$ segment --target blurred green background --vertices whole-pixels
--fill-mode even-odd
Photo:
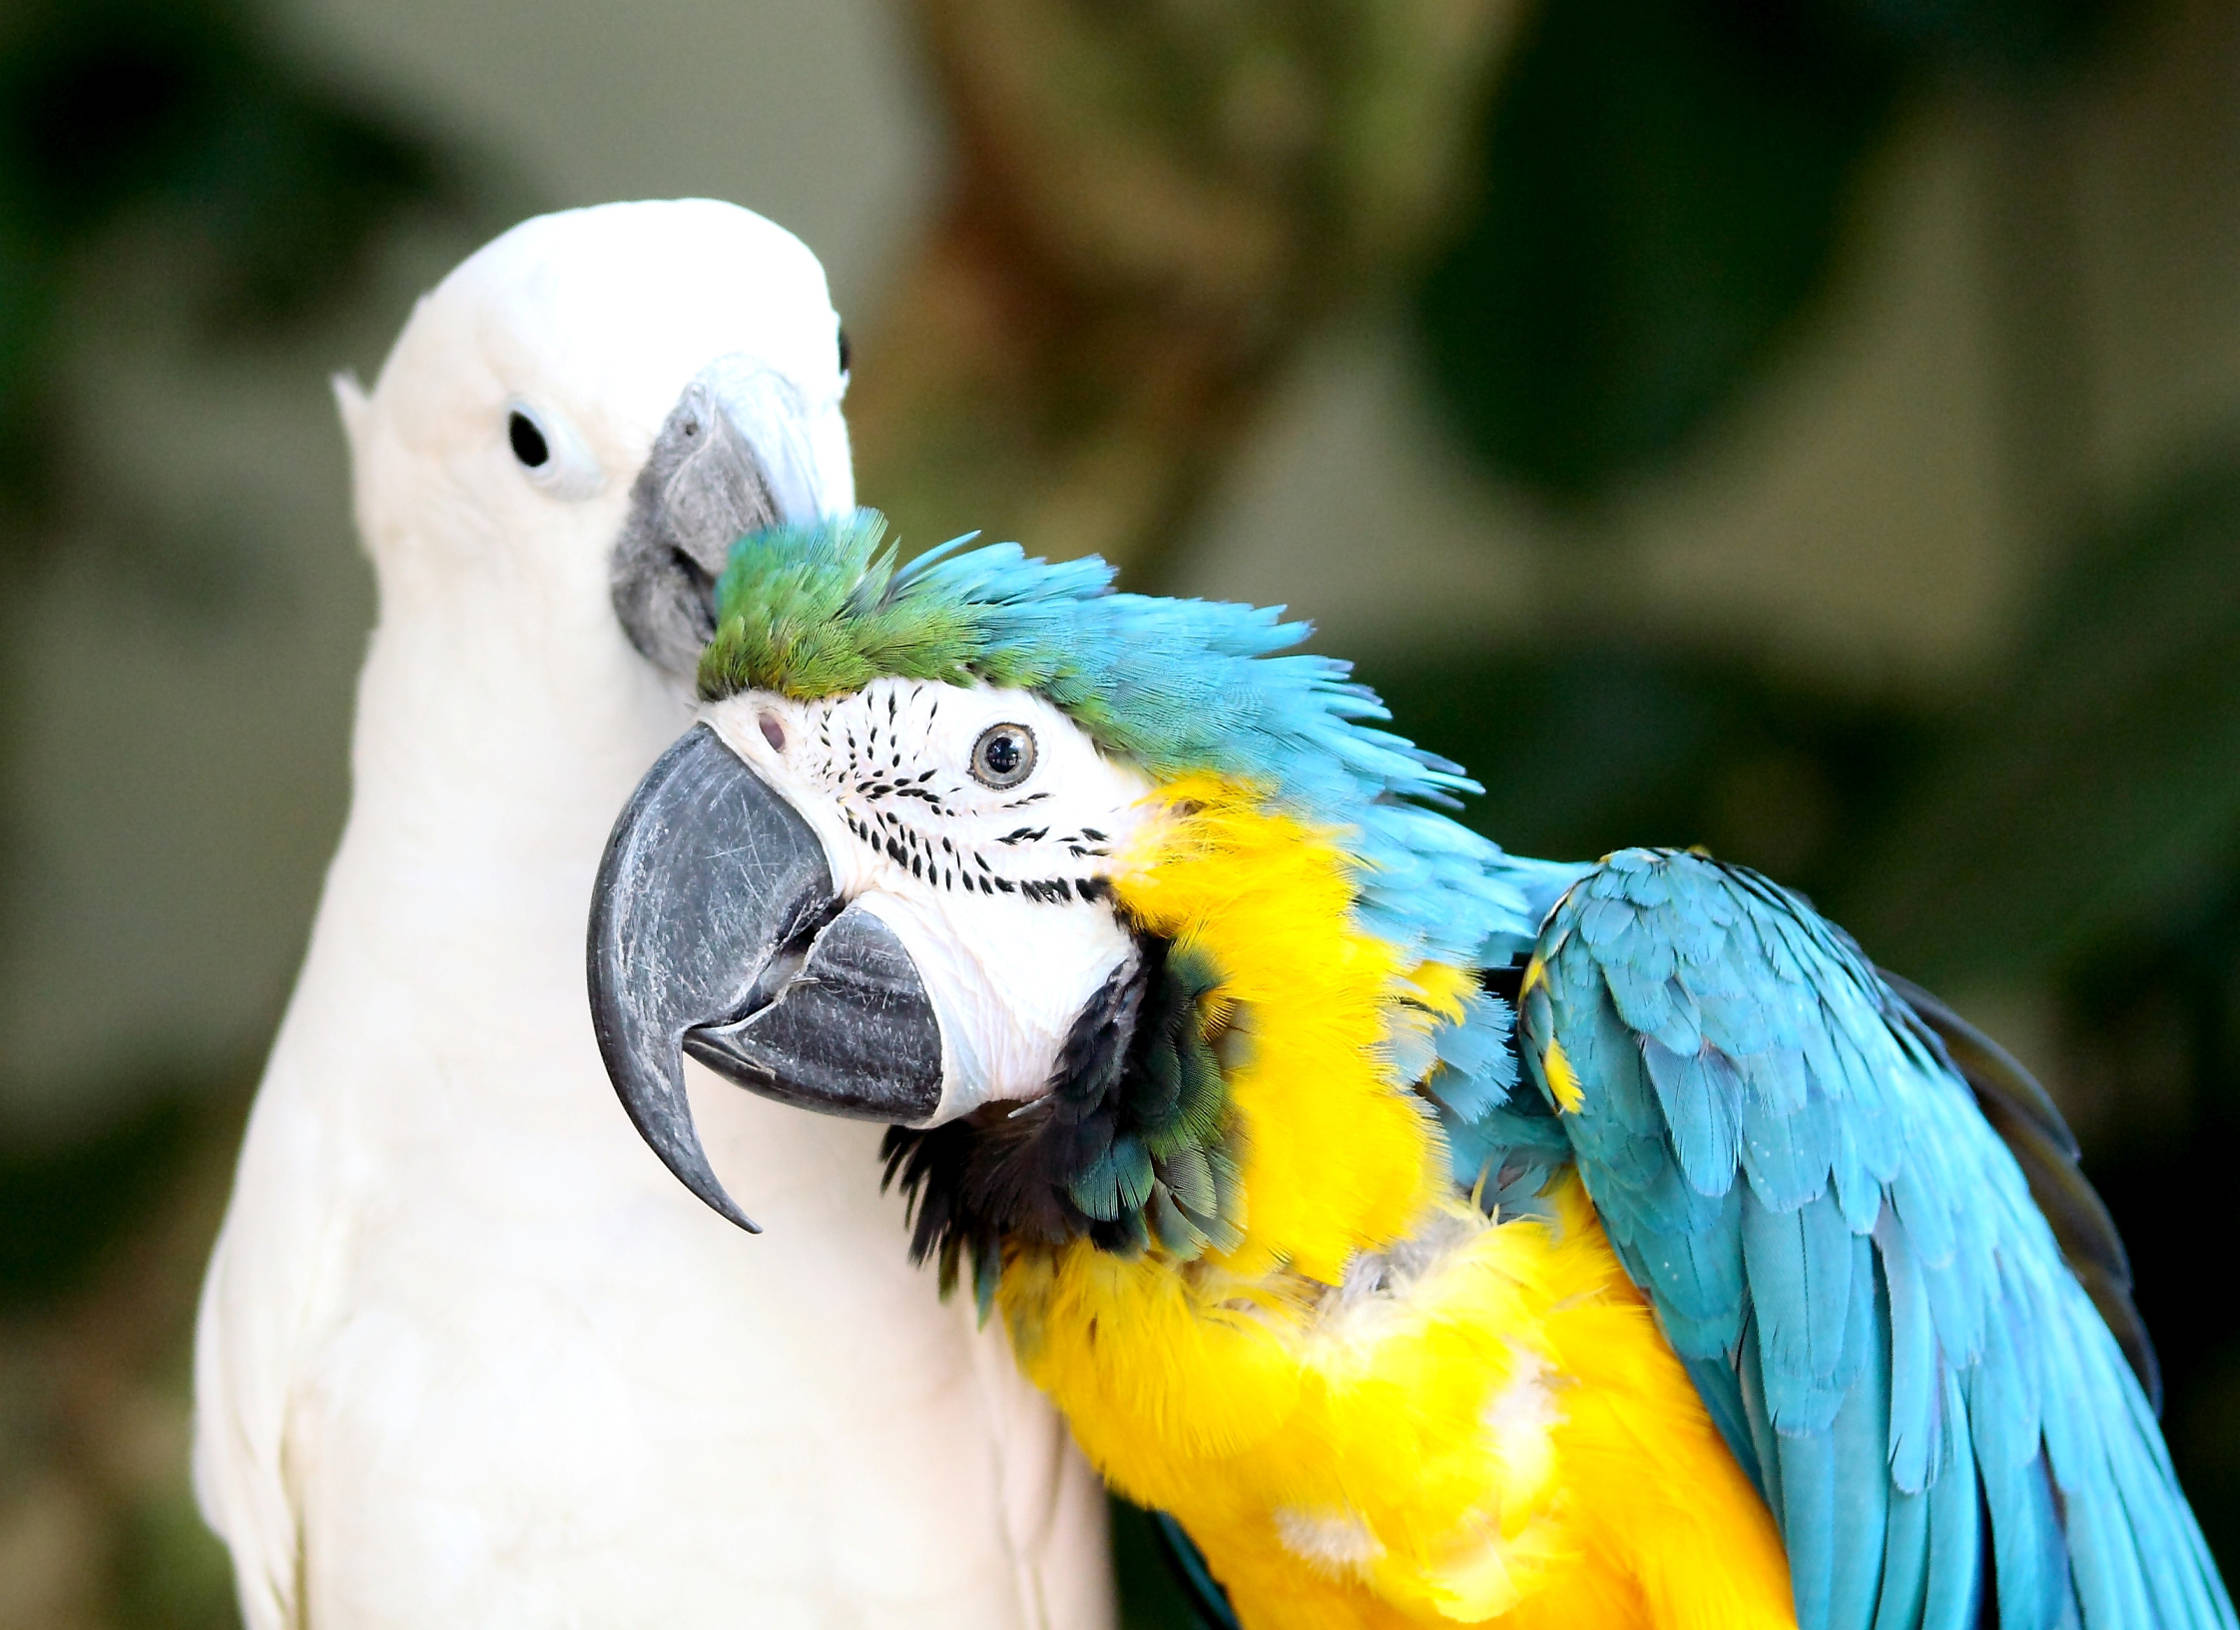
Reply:
[[[974,525],[1054,553],[1106,551],[1140,588],[1290,602],[1389,694],[1406,728],[1487,782],[1471,818],[1528,853],[1698,841],[1808,889],[1886,964],[1937,986],[2047,1077],[2128,1237],[2169,1382],[2168,1433],[2214,1545],[2240,1567],[2240,1312],[2224,1188],[2240,1150],[2240,78],[2240,8],[2191,0],[675,0],[462,6],[435,0],[15,0],[0,30],[0,1629],[231,1624],[225,1572],[185,1493],[187,1327],[241,1119],[343,812],[351,679],[372,609],[323,376],[376,367],[413,294],[484,237],[536,209],[616,197],[713,193],[771,213],[820,251],[855,339],[859,487],[921,545]],[[1143,1533],[1121,1527],[1133,1623],[1166,1622]]]

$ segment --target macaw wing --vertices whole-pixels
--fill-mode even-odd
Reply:
[[[1690,853],[1626,851],[1585,876],[1557,902],[1520,985],[1521,1051],[1550,1102],[1621,1260],[1644,1290],[1722,1430],[1767,1497],[1785,1536],[1802,1630],[1955,1630],[1996,1617],[2003,1626],[2233,1626],[2232,1611],[2172,1474],[2150,1403],[1945,1042],[1833,925],[1759,875]],[[2023,1095],[2007,1111],[2034,1124]]]
[[[1924,988],[1882,968],[1879,976],[1943,1045],[1947,1057],[1972,1090],[1979,1110],[2020,1166],[2030,1194],[2051,1227],[2063,1257],[2115,1337],[2158,1418],[2162,1407],[2160,1363],[2132,1296],[2133,1281],[2128,1255],[2104,1203],[2081,1171],[2081,1149],[2044,1087],[2012,1056]]]

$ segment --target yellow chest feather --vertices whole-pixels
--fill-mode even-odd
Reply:
[[[1240,1042],[1226,1079],[1243,1179],[1243,1230],[1233,1249],[1185,1263],[1152,1252],[1130,1261],[1082,1243],[1009,1254],[997,1296],[1024,1370],[1063,1410],[1085,1452],[1121,1493],[1172,1513],[1198,1542],[1250,1630],[1343,1630],[1434,1625],[1794,1628],[1786,1562],[1769,1513],[1723,1443],[1575,1182],[1554,1194],[1555,1217],[1491,1222],[1451,1190],[1438,1122],[1387,1061],[1396,1029],[1458,1020],[1468,976],[1446,967],[1402,968],[1394,951],[1350,924],[1351,884],[1335,845],[1208,779],[1167,789],[1171,816],[1114,880],[1118,900],[1148,931],[1201,948],[1222,971]]]
[[[1357,1263],[1345,1286],[1327,1289],[1114,1258],[1086,1246],[1015,1260],[1000,1291],[1027,1372],[1062,1408],[1085,1451],[1121,1493],[1174,1514],[1203,1549],[1250,1630],[1299,1630],[1490,1623],[1513,1626],[1793,1626],[1786,1563],[1774,1528],[1575,1188],[1562,1196],[1561,1220],[1489,1224],[1458,1206],[1434,1220],[1419,1263],[1406,1251]]]

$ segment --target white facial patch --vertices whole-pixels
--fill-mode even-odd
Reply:
[[[839,894],[881,917],[907,948],[934,1006],[942,1030],[944,1091],[934,1125],[988,1102],[1030,1100],[1047,1091],[1071,1023],[1133,948],[1107,897],[1113,859],[1149,816],[1147,778],[1105,757],[1074,721],[1032,693],[888,678],[846,696],[803,702],[764,692],[745,692],[709,707],[704,716],[725,743],[801,814],[822,840]]]

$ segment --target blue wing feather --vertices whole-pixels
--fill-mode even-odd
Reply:
[[[1580,1109],[1553,1117],[1630,1273],[1644,1286],[1723,1434],[1770,1501],[1790,1552],[1802,1630],[1966,1630],[1993,1613],[2008,1630],[2239,1626],[2172,1473],[2149,1401],[1939,1034],[1950,1014],[1918,1015],[1840,932],[1765,878],[1693,854],[1629,850],[1579,877],[1549,912],[1519,1002],[1519,1047],[1547,1122],[1546,1052],[1560,1044],[1585,1094]],[[2040,1142],[2059,1152],[2066,1136],[2042,1101],[2015,1100]],[[1504,1082],[1494,1121],[1528,1107]],[[1477,1131],[1479,1160],[1497,1159],[1500,1131]],[[1458,1152],[1476,1130],[1454,1116]]]
[[[1943,1419],[1942,1443],[1946,1452],[1925,1494],[1929,1507],[1925,1597],[1920,1623],[1923,1630],[1976,1630],[1984,1597],[1980,1491],[1966,1415],[1956,1375],[1950,1367],[1942,1367],[1938,1407]],[[2144,1625],[2150,1621],[2111,1619],[2109,1624]]]
[[[1889,1524],[1885,1537],[1882,1577],[1873,1630],[1911,1630],[1920,1624],[1927,1583],[1929,1496],[1923,1492],[1896,1492],[1891,1499]]]
[[[1833,1561],[1827,1622],[1847,1624],[1869,1624],[1875,1611],[1885,1564],[1885,1549],[1894,1490],[1888,1478],[1846,1475],[1850,1469],[1874,1463],[1881,1453],[1889,1404],[1889,1369],[1887,1345],[1871,1339],[1859,1340],[1860,1366],[1854,1385],[1848,1390],[1828,1439],[1830,1471],[1837,1484],[1836,1524],[1842,1539]],[[1881,1327],[1881,1288],[1869,1242],[1857,1240],[1858,1259],[1853,1276],[1851,1327],[1865,1336]]]

